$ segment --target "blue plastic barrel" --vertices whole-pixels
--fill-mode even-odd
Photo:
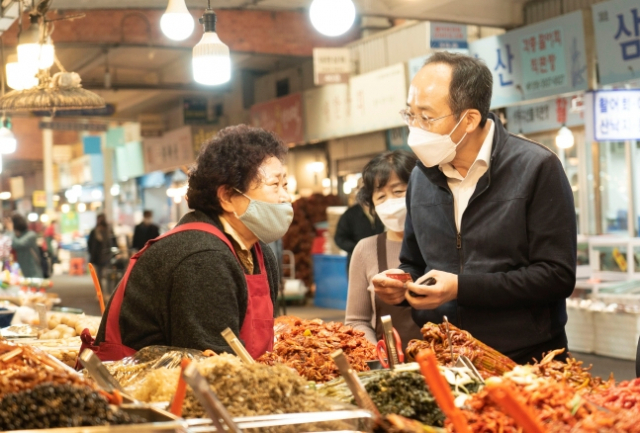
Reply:
[[[346,267],[347,261],[347,256],[314,254],[313,256],[314,274],[314,279],[316,286],[316,290],[314,304],[319,307],[345,310],[347,297],[348,284]]]

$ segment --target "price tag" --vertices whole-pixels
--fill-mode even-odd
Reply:
[[[47,320],[46,311],[47,313],[46,306],[43,304],[36,304],[35,307],[37,314],[38,312],[39,320],[39,327],[45,329],[43,328],[47,328]]]

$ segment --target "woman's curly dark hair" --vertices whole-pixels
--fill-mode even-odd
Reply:
[[[201,211],[210,216],[222,215],[223,211],[217,195],[219,187],[224,186],[244,192],[248,190],[253,182],[260,180],[259,168],[269,157],[275,157],[284,162],[288,149],[276,135],[260,128],[250,127],[246,125],[238,125],[222,129],[214,138],[205,143],[198,156],[195,165],[189,170],[189,185],[186,198],[190,208]]]
[[[383,188],[387,183],[393,171],[403,183],[408,183],[411,172],[416,165],[417,159],[415,155],[405,150],[396,150],[394,151],[386,151],[373,158],[364,168],[362,174],[363,184],[357,195],[357,200],[364,208],[368,209],[371,215],[375,215],[375,207],[373,203],[373,195],[376,189]]]

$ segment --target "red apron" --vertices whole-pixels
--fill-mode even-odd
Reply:
[[[102,361],[115,361],[136,354],[135,350],[124,345],[122,341],[119,323],[120,312],[129,277],[133,268],[142,254],[154,243],[168,236],[187,230],[200,230],[211,234],[217,237],[225,243],[236,256],[235,251],[226,236],[213,225],[206,223],[187,223],[179,226],[157,238],[148,242],[145,247],[132,257],[125,274],[117,289],[111,302],[108,315],[106,319],[105,341],[96,346],[87,329],[81,334],[82,344],[79,355],[87,348],[94,350]],[[260,246],[257,242],[255,246],[261,274],[251,275],[245,275],[248,293],[247,309],[240,333],[240,337],[244,342],[249,353],[255,358],[273,349],[274,333],[273,306],[263,254]]]

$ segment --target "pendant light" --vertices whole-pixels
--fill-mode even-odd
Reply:
[[[7,85],[14,90],[22,90],[34,87],[38,84],[38,80],[35,75],[37,71],[26,68],[19,62],[16,54],[12,54],[7,57],[7,63],[5,68],[7,81]]]
[[[173,40],[178,41],[184,40],[192,34],[195,25],[193,18],[189,12],[185,3],[185,0],[169,0],[167,8],[160,21],[161,29],[164,35]]]
[[[575,141],[574,135],[570,129],[563,125],[560,129],[555,139],[556,144],[558,148],[562,149],[566,149],[570,148],[574,145]]]
[[[19,37],[17,50],[19,63],[28,71],[49,68],[53,65],[55,57],[55,50],[50,36],[45,35],[38,21],[39,19],[37,15],[30,16],[31,24],[29,28],[21,33]]]
[[[4,120],[3,124],[0,128],[0,154],[11,154],[15,152],[17,145],[17,141],[12,131],[4,125]]]
[[[228,82],[231,77],[231,61],[229,48],[219,38],[216,32],[216,22],[217,18],[215,12],[211,9],[209,0],[208,7],[199,21],[204,27],[204,33],[202,39],[193,49],[192,63],[194,80],[198,83],[206,85],[219,85]]]
[[[339,36],[347,32],[352,26],[355,20],[356,14],[356,10],[352,0],[313,0],[310,7],[310,20],[315,29],[323,35],[332,37]]]

